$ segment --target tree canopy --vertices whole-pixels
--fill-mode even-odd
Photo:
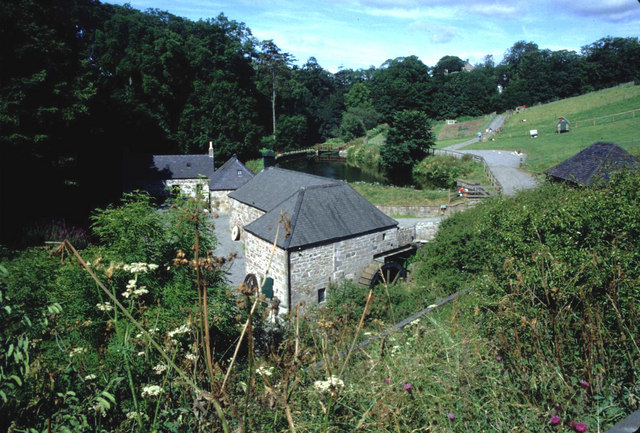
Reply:
[[[303,147],[341,135],[346,138],[384,122],[391,122],[398,111],[419,111],[434,119],[474,116],[575,95],[638,79],[640,67],[640,44],[638,38],[606,37],[582,48],[581,52],[541,49],[533,42],[517,41],[498,64],[489,58],[470,72],[463,70],[464,61],[455,55],[445,56],[432,68],[415,56],[392,58],[378,67],[329,73],[312,56],[301,67],[273,41],[258,42],[248,27],[223,15],[195,22],[157,10],[139,11],[129,6],[105,5],[96,0],[53,0],[46,2],[7,0],[0,4],[0,64],[0,106],[3,202],[26,202],[22,214],[37,215],[44,209],[51,215],[83,214],[120,196],[122,152],[167,154],[204,152],[212,140],[218,164],[235,153],[242,159],[257,157],[265,142],[280,149]],[[3,235],[14,232],[11,225],[24,222],[24,217],[3,205],[2,223]],[[46,185],[47,191],[38,202],[21,200],[28,192]],[[30,182],[14,183],[28,171]]]

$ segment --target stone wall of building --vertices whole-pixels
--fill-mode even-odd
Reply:
[[[210,191],[210,196],[211,210],[217,212],[221,214],[229,214],[231,209],[230,199],[227,195],[234,191],[232,190],[225,190],[221,191]]]
[[[167,189],[171,190],[175,188],[179,188],[180,192],[184,195],[190,197],[195,197],[198,190],[198,186],[200,187],[200,191],[202,191],[204,196],[208,201],[209,197],[207,193],[209,190],[209,179],[172,179],[165,181],[165,185]]]
[[[266,213],[253,207],[244,204],[231,198],[229,199],[230,209],[230,230],[235,226],[239,227],[241,235],[241,240],[245,241],[245,232],[242,228],[260,217]]]
[[[263,240],[248,232],[245,235],[245,254],[246,272],[255,274],[261,284],[265,276],[273,279],[273,284],[274,298],[278,298],[280,302],[280,311],[288,311],[288,293],[287,289],[288,279],[288,265],[287,258],[288,252],[281,248],[276,247],[270,266],[269,261],[273,248],[273,244]]]
[[[291,302],[294,306],[301,302],[311,305],[318,303],[318,291],[324,288],[327,296],[332,283],[337,283],[344,279],[356,281],[364,269],[373,259],[374,255],[388,251],[398,246],[398,230],[394,228],[387,230],[361,236],[325,245],[290,252],[290,267],[292,292],[291,297]]]
[[[375,255],[398,247],[398,230],[394,228],[384,231],[365,235],[325,245],[288,252],[280,248],[276,248],[270,267],[269,260],[273,247],[272,243],[263,240],[250,233],[245,234],[246,273],[255,273],[261,283],[265,276],[272,278],[274,294],[280,301],[281,313],[289,310],[289,296],[287,292],[289,273],[291,277],[291,305],[295,306],[303,302],[307,305],[314,305],[318,303],[318,291],[324,289],[327,296],[331,283],[338,283],[344,279],[356,281],[364,269],[373,259]]]

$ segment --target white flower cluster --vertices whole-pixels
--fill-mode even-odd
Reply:
[[[148,293],[148,291],[145,286],[142,287],[138,289],[134,290],[133,291],[133,295],[138,296],[140,296]]]
[[[84,378],[85,381],[95,380],[98,377],[94,374],[88,374],[90,375],[86,375]]]
[[[190,329],[188,325],[186,324],[185,324],[173,330],[168,332],[168,336],[171,338],[172,338],[177,335],[182,334],[189,332]]]
[[[344,387],[344,382],[337,377],[332,375],[328,380],[324,381],[314,381],[314,388],[317,392],[322,393]]]
[[[165,372],[167,368],[166,365],[162,364],[157,364],[153,369],[156,375],[161,375]]]
[[[126,418],[130,420],[134,420],[137,419],[138,415],[138,412],[134,411],[133,411],[126,413]],[[141,412],[139,413],[142,418],[148,420],[149,418],[147,415]]]
[[[123,297],[128,299],[132,294],[134,298],[148,293],[148,291],[145,286],[139,287],[141,288],[136,288],[137,283],[136,279],[130,279],[126,286],[126,290],[122,294]]]
[[[185,355],[185,357],[186,359],[192,362],[196,360],[197,358],[197,356],[196,355],[192,353],[189,353]]]
[[[125,264],[123,267],[124,270],[133,274],[143,273],[147,273],[147,272],[156,270],[159,266],[155,264],[149,264],[142,262],[135,262],[130,264]]]
[[[160,386],[156,385],[150,385],[143,387],[143,389],[142,394],[141,392],[142,397],[151,396],[157,396],[163,392],[163,390]]]
[[[96,304],[96,307],[101,311],[107,311],[105,312],[111,311],[113,310],[113,306],[108,301],[104,303],[100,303]]]
[[[268,367],[262,366],[257,369],[256,368],[256,373],[261,376],[272,376],[274,368],[272,367]]]
[[[80,355],[87,352],[87,349],[85,348],[79,347],[71,350],[69,354],[69,357],[79,356]]]

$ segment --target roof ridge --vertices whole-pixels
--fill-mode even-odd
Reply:
[[[287,238],[285,232],[285,238],[283,243],[283,247],[286,251],[288,249],[291,243],[295,230],[303,200],[305,195],[306,189],[305,187],[301,187],[296,193],[298,196],[295,203],[293,211],[293,216],[290,216],[290,234]]]

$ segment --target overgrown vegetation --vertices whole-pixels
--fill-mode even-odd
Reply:
[[[482,176],[484,173],[482,164],[473,160],[470,154],[466,154],[461,158],[457,158],[445,155],[434,155],[426,158],[413,167],[413,175],[414,183],[419,187],[423,189],[433,189],[437,188],[454,189],[458,180],[462,178],[475,181],[478,178],[486,184],[486,176]]]
[[[206,255],[212,241],[194,200],[187,200],[158,214],[145,196],[127,196],[121,205],[95,213],[94,231],[102,243],[80,251],[87,268],[67,258],[68,248],[56,253],[35,247],[3,260],[1,271],[3,317],[0,395],[5,428],[63,431],[195,431],[203,429],[258,431],[329,431],[333,430],[408,431],[426,429],[445,431],[601,431],[637,407],[640,398],[637,293],[640,282],[640,222],[640,176],[623,174],[607,185],[581,190],[554,183],[509,199],[495,198],[444,221],[435,241],[425,245],[414,259],[411,282],[368,289],[348,284],[330,288],[326,309],[295,308],[284,320],[265,327],[261,312],[249,312],[259,299],[246,290],[231,298],[218,278],[223,261]],[[441,297],[468,287],[473,291],[401,331],[378,339],[362,351],[352,351],[356,341],[373,335]],[[100,234],[108,228],[121,234],[111,237]],[[209,323],[210,339],[204,339],[204,323]],[[245,344],[236,345],[240,333]],[[241,357],[232,357],[236,347]]]

